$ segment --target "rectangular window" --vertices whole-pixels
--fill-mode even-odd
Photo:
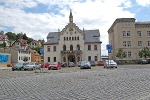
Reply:
[[[150,36],[150,31],[147,31],[147,36]]]
[[[131,41],[127,41],[128,46],[131,46]]]
[[[131,51],[128,51],[128,57],[131,57]]]
[[[47,46],[47,52],[50,52],[50,46]]]
[[[141,37],[141,31],[137,31],[137,36],[140,37]]]
[[[53,51],[56,51],[56,46],[53,46]]]
[[[150,41],[148,41],[148,46],[150,46]]]
[[[71,40],[71,37],[69,37],[69,40]]]
[[[91,45],[88,45],[88,50],[91,50]]]
[[[124,38],[126,35],[126,31],[123,31],[122,33]]]
[[[127,31],[127,36],[130,37],[130,31]]]
[[[65,38],[64,36],[64,40],[65,42]]]
[[[130,27],[130,22],[128,22],[128,27]]]
[[[126,41],[123,41],[123,47],[126,47]]]
[[[142,47],[140,46],[142,46],[142,41],[138,41],[138,46]]]
[[[94,50],[97,50],[97,45],[94,45]]]

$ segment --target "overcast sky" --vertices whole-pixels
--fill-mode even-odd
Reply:
[[[67,25],[69,21],[69,17],[70,9],[72,9],[73,18],[75,24],[81,29],[89,30],[94,29],[99,29],[101,37],[100,38],[102,42],[102,55],[107,55],[106,44],[108,44],[108,35],[107,31],[112,24],[116,18],[136,18],[136,21],[150,21],[150,0],[0,0],[0,30],[7,32],[11,31],[12,32],[18,33],[22,32],[27,34],[27,36],[32,38],[36,40],[41,39],[45,39],[46,41],[46,38],[49,32],[55,32],[62,29]]]

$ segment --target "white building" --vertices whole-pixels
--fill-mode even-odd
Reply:
[[[53,62],[57,61],[62,62],[74,62],[76,65],[78,61],[84,60],[95,60],[96,62],[100,60],[101,58],[101,44],[102,42],[100,40],[100,33],[98,29],[96,30],[84,30],[79,29],[79,27],[74,23],[73,22],[73,18],[72,13],[70,10],[69,23],[61,30],[63,31],[53,32],[49,32],[48,36],[47,37],[47,42],[44,43],[44,62]]]

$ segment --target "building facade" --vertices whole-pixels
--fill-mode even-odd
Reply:
[[[98,29],[96,30],[84,30],[79,29],[79,27],[74,23],[73,22],[73,16],[71,11],[70,10],[69,23],[61,30],[63,31],[58,30],[58,32],[49,32],[49,33],[47,37],[47,42],[44,43],[44,62],[57,62],[55,61],[64,62],[74,62],[76,65],[79,61],[84,60],[94,60],[97,62],[101,57],[101,44],[102,42],[100,40],[100,33]]]
[[[110,27],[108,31],[109,43],[110,44],[113,46],[112,54],[110,55],[110,59],[117,60],[121,60],[118,58],[116,58],[116,53],[117,53],[119,48],[122,48],[125,52],[127,54],[127,58],[122,59],[125,60],[132,60],[136,61],[144,58],[140,58],[139,53],[139,51],[143,49],[145,47],[150,47],[150,22],[138,22],[134,21],[137,19],[133,18],[119,18],[115,20],[111,27]]]

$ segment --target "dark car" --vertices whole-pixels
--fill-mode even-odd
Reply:
[[[90,62],[91,66],[96,66],[95,61],[93,60],[88,61]]]
[[[61,62],[61,67],[67,67],[67,63],[65,62]]]
[[[146,60],[140,60],[139,59],[138,64],[148,64],[148,61]]]
[[[23,62],[19,62],[12,67],[12,71],[17,70],[23,70],[25,65],[29,64],[24,62]]]

